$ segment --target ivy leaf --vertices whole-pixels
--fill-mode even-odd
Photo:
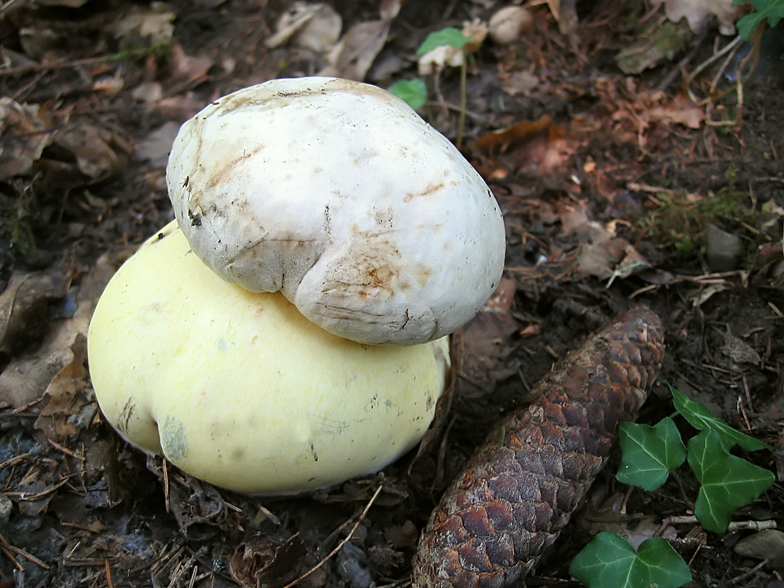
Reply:
[[[691,399],[668,384],[667,385],[673,396],[673,403],[676,409],[692,426],[701,431],[709,429],[715,431],[720,437],[728,449],[737,444],[746,451],[754,451],[762,449],[770,449],[767,445],[731,427],[719,419],[701,402]]]
[[[686,458],[686,449],[675,423],[669,418],[664,418],[654,426],[626,422],[619,425],[619,438],[622,451],[622,460],[615,478],[622,483],[640,487],[647,491],[654,491],[666,482],[670,472],[680,466]]]
[[[464,47],[472,38],[463,36],[461,31],[453,27],[446,27],[446,28],[430,33],[417,50],[416,55],[418,57],[435,49],[442,46],[450,46],[458,49]]]
[[[670,544],[660,536],[643,541],[637,553],[626,540],[617,533],[609,531],[605,531],[598,534],[573,560],[569,568],[569,573],[590,588],[647,588],[654,585],[660,588],[678,588],[691,581],[691,574],[687,565]]]
[[[418,78],[409,80],[401,80],[396,82],[387,88],[389,92],[405,101],[412,109],[417,110],[425,105],[427,100],[427,86],[423,80]]]
[[[771,28],[775,27],[784,16],[784,0],[752,0],[757,11],[746,15],[736,23],[737,28],[740,35],[744,40],[748,41],[760,22],[767,18],[768,24]],[[737,5],[749,1],[747,0],[734,0],[733,5]]]
[[[733,510],[750,503],[773,484],[775,478],[772,472],[730,454],[716,431],[707,429],[690,440],[688,446],[688,462],[701,485],[695,505],[695,515],[705,529],[718,533],[724,532],[728,527]]]

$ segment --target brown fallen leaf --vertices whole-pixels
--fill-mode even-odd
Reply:
[[[559,25],[559,29],[562,34],[570,35],[577,30],[578,22],[578,17],[576,9],[576,0],[547,0],[548,7]]]
[[[32,339],[43,334],[43,330],[48,326],[48,308],[52,301],[64,296],[62,278],[42,273],[17,273],[12,276],[8,286],[0,297],[0,353],[11,353]]]
[[[20,104],[7,97],[0,97],[0,180],[19,175],[26,175],[32,172],[34,162],[41,158],[42,151],[52,142],[52,122],[42,108],[37,105]]]
[[[459,373],[468,381],[485,390],[492,390],[497,380],[509,375],[514,371],[501,365],[508,352],[509,337],[519,329],[519,325],[512,315],[511,309],[516,289],[516,280],[504,277],[493,295],[482,310],[464,327],[455,335],[458,339],[457,352],[459,359]]]
[[[54,376],[45,391],[45,398],[49,397],[49,402],[41,411],[33,427],[42,433],[46,439],[50,439],[61,444],[76,436],[81,429],[88,424],[97,410],[95,403],[90,401],[84,391],[87,384],[87,372],[86,363],[87,359],[86,336],[80,333],[71,348],[72,360]]]
[[[342,28],[342,18],[338,12],[328,4],[321,3],[293,2],[290,9],[283,13],[277,22],[275,34],[265,41],[265,47],[274,48],[291,41],[294,45],[308,49],[318,53],[326,53],[333,49],[339,39]]]
[[[133,146],[117,132],[111,130],[90,125],[77,125],[73,127],[65,129],[63,133],[55,135],[54,143],[64,147],[70,148],[75,156],[79,170],[95,183],[119,176],[123,173],[133,152]]]
[[[210,58],[203,56],[194,56],[186,54],[184,50],[178,43],[172,46],[168,64],[168,76],[167,80],[178,89],[180,88],[185,89],[202,80],[206,75],[215,62]],[[170,94],[178,93],[170,88]]]
[[[236,549],[229,562],[229,568],[232,578],[242,586],[246,588],[254,588],[261,586],[268,588],[279,588],[294,580],[302,570],[302,563],[307,555],[307,547],[298,533],[286,540],[262,536],[254,537],[240,544]]]
[[[656,6],[664,2],[667,18],[673,22],[678,22],[685,17],[693,32],[698,33],[706,28],[710,17],[714,16],[718,19],[720,32],[724,35],[735,35],[735,22],[743,14],[744,6],[735,6],[733,0],[653,0],[652,4]]]
[[[339,77],[359,81],[363,81],[374,60],[385,44],[390,27],[392,22],[383,20],[376,20],[357,23],[344,36],[326,58],[328,65],[319,72],[319,76]]]
[[[174,21],[177,17],[177,13],[154,8],[134,7],[125,13],[109,28],[123,45],[139,44],[140,39],[151,45],[170,43],[174,35]]]
[[[505,129],[485,133],[472,144],[474,148],[495,158],[518,173],[526,171],[532,172],[541,177],[546,177],[556,173],[564,167],[575,148],[575,141],[565,128],[555,123],[547,114],[535,121],[521,121]]]
[[[174,121],[170,121],[165,123],[160,127],[149,133],[145,138],[138,141],[138,145],[135,154],[135,158],[140,161],[146,161],[153,167],[164,168],[167,163],[172,144],[180,128],[180,124]]]
[[[649,110],[649,116],[651,120],[674,124],[679,124],[694,129],[700,129],[705,116],[704,110],[684,94],[679,94],[670,102],[660,106],[655,106]]]
[[[589,218],[586,205],[582,203],[576,205],[571,203],[558,209],[562,225],[563,235],[575,235],[581,243],[574,265],[578,271],[604,279],[608,279],[608,288],[616,278],[625,278],[651,268],[651,264],[625,239],[617,237],[607,227]]]
[[[100,258],[93,269],[83,281],[82,290],[77,298],[77,308],[72,317],[58,319],[49,323],[50,329],[45,336],[39,348],[12,359],[0,375],[0,408],[9,406],[20,408],[41,400],[51,381],[59,372],[74,361],[74,352],[71,348],[80,336],[86,337],[92,311],[99,295],[112,272],[113,266],[107,255]]]

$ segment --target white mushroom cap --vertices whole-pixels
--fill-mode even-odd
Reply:
[[[223,279],[255,292],[282,292],[308,319],[339,336],[370,344],[415,344],[439,338],[466,324],[492,294],[502,274],[505,251],[505,234],[502,216],[494,196],[478,173],[446,138],[433,129],[400,99],[374,86],[335,78],[277,79],[219,98],[182,126],[173,146],[167,170],[168,189],[177,220],[196,254]]]
[[[235,491],[264,494],[291,494],[331,485],[349,478],[379,470],[415,446],[427,430],[444,387],[449,363],[448,338],[416,346],[368,346],[334,336],[305,319],[280,293],[253,293],[219,278],[197,258],[173,222],[148,241],[117,272],[100,298],[88,331],[88,351],[91,379],[103,414],[125,439],[148,453],[165,455],[170,461],[193,476]]]

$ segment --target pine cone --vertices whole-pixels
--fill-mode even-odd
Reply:
[[[516,586],[538,560],[542,551],[553,543],[604,464],[612,448],[618,422],[634,420],[655,379],[664,353],[663,330],[660,319],[652,311],[640,308],[622,315],[556,364],[554,368],[536,387],[534,404],[499,421],[446,492],[424,530],[413,562],[412,583],[418,588],[496,588]]]

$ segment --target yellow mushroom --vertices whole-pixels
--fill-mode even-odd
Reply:
[[[104,416],[129,443],[151,454],[161,454],[189,474],[230,490],[262,494],[292,494],[331,485],[355,476],[378,471],[414,447],[427,429],[444,388],[449,364],[448,337],[420,345],[400,347],[364,345],[331,334],[304,318],[281,293],[252,293],[217,276],[194,253],[174,221],[148,240],[117,272],[100,299],[89,329],[88,348],[91,379]]]

